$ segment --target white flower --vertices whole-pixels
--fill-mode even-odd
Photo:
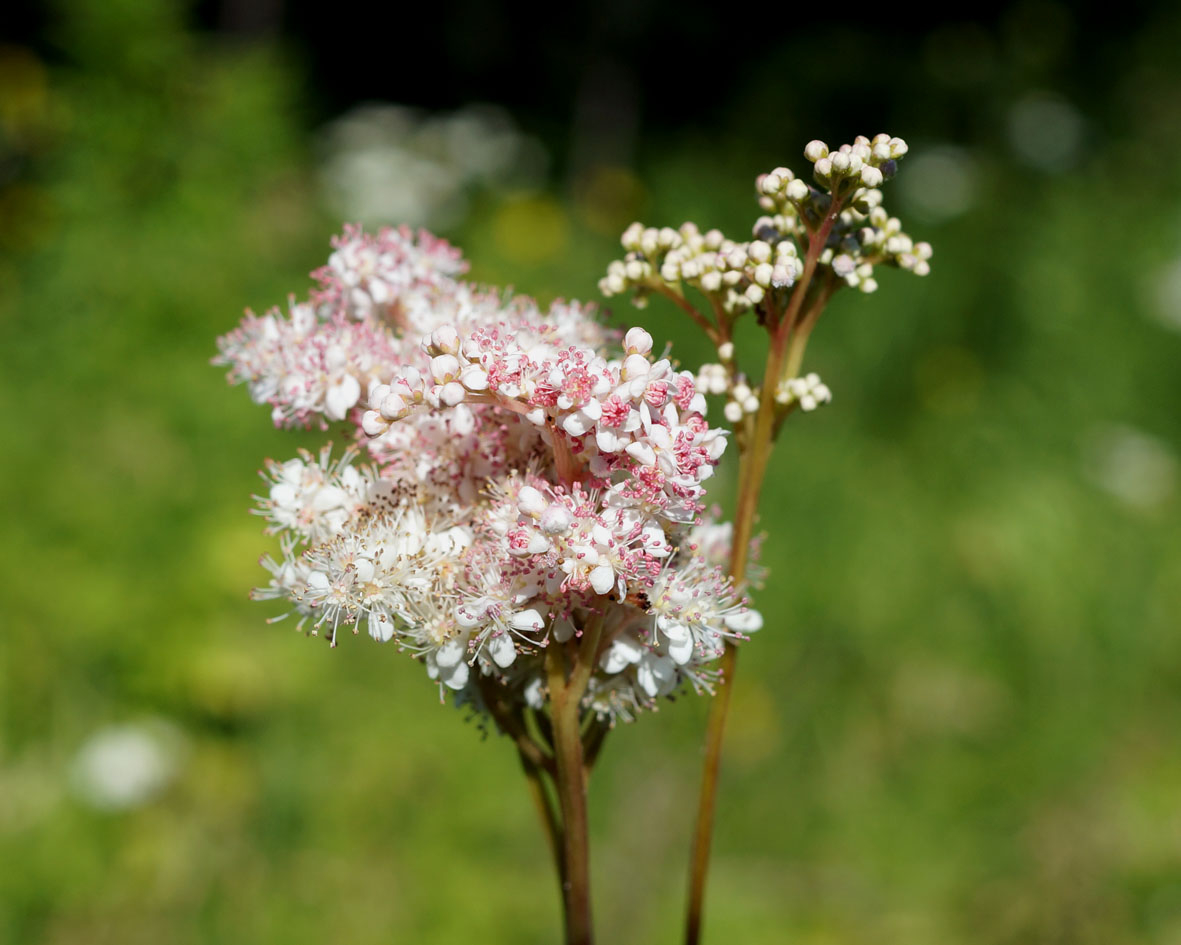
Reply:
[[[153,720],[107,727],[98,730],[83,744],[73,762],[72,775],[73,787],[84,801],[94,807],[105,810],[121,810],[140,806],[159,794],[177,775],[184,756],[184,743],[180,731],[168,722]]]

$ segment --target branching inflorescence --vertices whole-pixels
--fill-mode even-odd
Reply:
[[[879,264],[926,273],[931,247],[913,243],[881,207],[881,186],[907,148],[902,140],[881,135],[830,152],[820,141],[807,146],[814,185],[780,167],[756,181],[763,214],[742,243],[686,223],[678,230],[631,226],[623,236],[624,258],[611,264],[600,286],[606,296],[632,292],[638,305],[659,294],[679,305],[717,346],[719,360],[692,373],[653,353],[653,339],[640,327],[621,334],[604,327],[593,307],[559,301],[543,311],[534,302],[463,282],[464,262],[452,246],[424,232],[346,228],[308,299],[244,321],[220,341],[217,362],[284,426],[342,426],[352,443],[335,458],[330,448],[267,466],[257,510],[280,539],[280,555],[262,559],[271,579],[254,596],[283,602],[302,628],[331,640],[362,630],[419,658],[442,694],[452,693],[514,740],[549,830],[563,887],[567,941],[590,941],[585,779],[607,731],[683,688],[720,693],[723,718],[736,644],[763,624],[747,600],[755,512],[769,448],[787,414],[828,403],[832,394],[814,373],[799,375],[803,346],[828,297],[843,284],[871,293]],[[733,527],[705,515],[704,487],[727,445],[729,432],[706,422],[706,394],[720,394],[740,452],[740,495]],[[772,340],[761,387],[738,370],[732,337],[735,320],[751,311]],[[708,759],[720,749],[720,722],[707,743],[707,795],[711,790]],[[691,287],[706,302],[700,309],[685,293]]]
[[[704,487],[727,443],[724,431],[709,427],[693,375],[651,355],[652,338],[641,328],[627,332],[622,355],[609,351],[616,339],[585,306],[558,303],[545,313],[527,298],[503,304],[500,297],[454,279],[460,263],[454,250],[432,237],[388,229],[373,237],[351,229],[341,238],[310,302],[291,305],[291,316],[250,317],[222,342],[220,359],[282,425],[346,420],[371,461],[361,465],[354,449],[333,461],[328,451],[269,465],[259,511],[284,539],[282,560],[267,560],[272,581],[255,595],[287,601],[301,625],[336,642],[341,632],[365,629],[376,641],[392,641],[424,662],[430,676],[482,711],[481,679],[499,688],[501,697],[539,710],[547,699],[543,651],[583,635],[591,621],[602,621],[602,631],[583,703],[606,722],[629,717],[687,681],[708,688],[708,667],[722,652],[722,642],[760,626],[720,567],[697,551],[700,536],[723,527],[702,517]]]

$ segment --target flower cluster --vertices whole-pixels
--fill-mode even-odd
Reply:
[[[392,642],[423,662],[431,678],[477,708],[494,698],[541,708],[548,697],[543,655],[594,628],[600,641],[583,706],[607,721],[630,718],[685,683],[708,690],[725,639],[739,639],[762,625],[723,571],[728,531],[703,515],[704,486],[726,447],[726,434],[705,420],[705,399],[693,375],[654,355],[651,335],[635,327],[622,338],[600,325],[592,308],[562,301],[543,311],[528,298],[508,299],[460,280],[464,265],[456,250],[428,234],[389,229],[372,236],[351,227],[338,240],[309,300],[291,304],[288,314],[247,315],[240,328],[221,339],[218,362],[284,425],[343,425],[357,442],[336,459],[329,449],[268,466],[258,509],[280,541],[280,555],[262,560],[271,580],[255,596],[284,602],[302,626],[335,642],[344,629]],[[741,272],[765,254],[750,243]]]
[[[692,222],[675,229],[630,225],[621,240],[626,255],[610,264],[598,286],[606,297],[632,292],[634,303],[642,307],[653,293],[664,295],[692,311],[685,291],[691,288],[705,297],[709,308],[697,318],[717,345],[720,363],[704,364],[696,374],[702,392],[726,396],[724,417],[736,426],[759,411],[760,392],[734,364],[733,319],[750,310],[774,333],[786,319],[786,329],[806,335],[831,294],[844,285],[869,293],[877,290],[876,266],[894,266],[921,276],[930,272],[931,245],[913,241],[883,207],[881,185],[893,176],[908,147],[903,139],[880,134],[871,139],[863,136],[834,150],[818,139],[807,144],[803,155],[813,165],[812,184],[784,166],[757,177],[755,187],[762,214],[754,221],[751,241],[734,241],[715,229],[704,233]],[[831,393],[814,373],[803,377],[781,376],[771,380],[780,415],[793,406],[808,412],[831,400]]]
[[[805,238],[828,214],[834,198],[843,200],[842,207],[818,261],[831,269],[832,276],[864,292],[875,292],[874,266],[882,264],[903,268],[919,275],[927,275],[932,251],[928,243],[914,243],[901,229],[901,222],[883,209],[881,185],[895,174],[898,160],[909,150],[904,140],[880,134],[871,139],[861,136],[831,153],[825,143],[814,139],[805,149],[805,156],[813,165],[813,175],[818,186],[810,186],[783,167],[757,179],[761,207],[772,215],[759,218],[756,228]]]
[[[715,229],[702,234],[694,223],[684,223],[679,230],[647,228],[636,222],[626,230],[621,241],[627,253],[623,260],[612,262],[599,286],[605,296],[618,295],[630,288],[636,289],[635,301],[642,306],[649,292],[684,283],[695,288],[726,312],[736,314],[760,303],[770,289],[786,289],[793,285],[802,267],[795,244],[778,234],[755,232],[759,238],[746,242],[734,242]]]
[[[872,292],[872,271],[863,267],[884,263],[926,275],[932,247],[925,243],[914,244],[901,230],[900,222],[883,211],[881,185],[895,173],[897,161],[908,151],[905,141],[882,134],[871,140],[862,136],[832,152],[823,141],[811,141],[805,150],[817,183],[812,185],[782,166],[756,178],[756,189],[764,214],[755,221],[752,242],[734,242],[715,229],[702,234],[694,223],[685,223],[679,230],[631,225],[622,237],[625,258],[611,263],[599,287],[607,297],[633,290],[640,305],[652,291],[683,291],[683,286],[691,286],[730,313],[762,303],[770,289],[785,292],[793,286],[802,268],[800,250],[831,208],[835,196],[845,205],[826,241],[826,252],[819,260],[844,281]]]

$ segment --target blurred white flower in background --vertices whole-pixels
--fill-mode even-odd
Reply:
[[[930,222],[940,222],[960,216],[969,210],[977,202],[979,173],[976,160],[966,149],[952,145],[944,145],[928,149],[909,160],[910,167],[918,169],[900,177],[896,183],[896,189],[902,201],[913,215]]]
[[[373,103],[356,107],[327,126],[322,133],[321,185],[333,211],[346,219],[368,225],[399,224],[445,228],[460,223],[467,213],[472,190],[533,189],[543,183],[548,158],[539,141],[522,133],[507,112],[494,106],[471,105],[449,114],[431,114],[400,105]]]
[[[1156,273],[1149,288],[1149,314],[1162,326],[1175,331],[1181,331],[1181,258],[1168,264]]]
[[[1061,96],[1043,91],[1034,91],[1026,95],[1011,106],[1007,116],[1009,143],[1014,153],[1023,163],[1049,173],[1059,173],[1075,166],[1082,154],[1085,142],[1086,122],[1079,109]]]
[[[1130,426],[1117,425],[1093,430],[1085,446],[1084,455],[1086,472],[1094,483],[1127,505],[1146,510],[1160,505],[1170,498],[1175,488],[1177,473],[1177,459],[1169,445],[1162,440]]]
[[[71,786],[79,798],[94,808],[115,811],[140,806],[157,796],[178,775],[185,752],[184,738],[175,725],[160,719],[148,719],[137,722],[105,727],[93,733],[80,748],[73,762],[71,774]]]

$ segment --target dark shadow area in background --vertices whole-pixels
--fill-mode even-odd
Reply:
[[[1094,6],[1039,0],[980,6],[948,5],[935,16],[906,5],[851,5],[843,16],[824,5],[727,5],[654,0],[616,0],[531,6],[464,0],[418,4],[321,3],[314,0],[203,0],[189,5],[191,26],[228,37],[279,39],[302,69],[302,103],[314,125],[366,100],[411,102],[423,108],[451,109],[473,101],[497,102],[560,151],[572,145],[567,134],[573,112],[590,96],[626,99],[648,135],[696,129],[709,134],[754,137],[778,110],[792,127],[816,128],[837,137],[850,127],[893,121],[913,135],[929,132],[960,139],[981,117],[963,106],[964,94],[1046,85],[1081,102],[1100,103],[1110,97],[1112,76],[1125,69],[1146,23],[1167,21],[1172,4],[1130,3]],[[30,47],[51,62],[57,58],[55,5],[23,1],[5,6],[5,41]]]

